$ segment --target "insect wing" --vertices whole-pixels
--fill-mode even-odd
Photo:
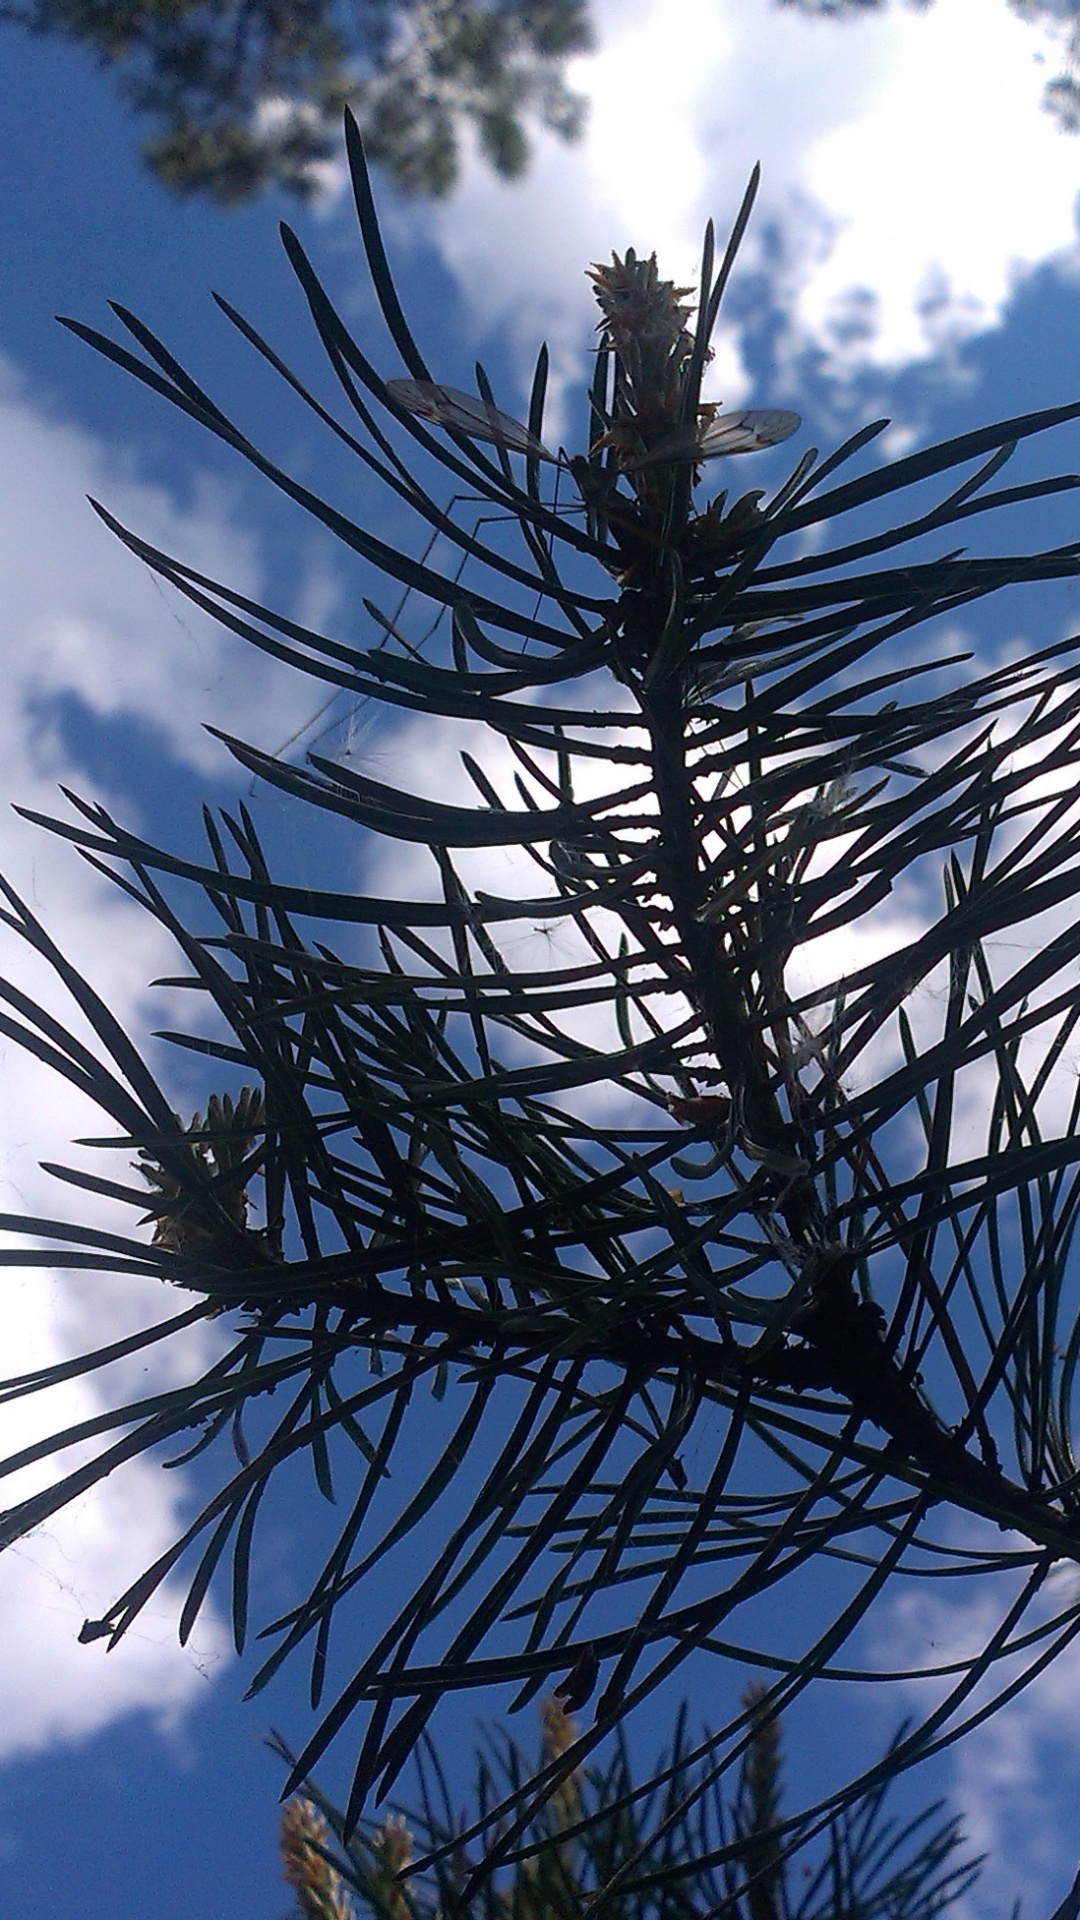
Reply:
[[[777,409],[734,411],[717,415],[708,426],[671,436],[629,464],[629,471],[634,472],[652,464],[682,460],[701,461],[720,456],[763,449],[780,443],[792,435],[801,424],[801,416],[789,410]]]
[[[703,459],[762,449],[779,444],[795,433],[801,423],[801,416],[794,412],[782,409],[760,409],[719,414],[697,437],[696,458]]]
[[[480,398],[440,384],[410,379],[391,379],[386,382],[387,391],[405,410],[423,419],[482,441],[503,446],[510,450],[549,460],[554,458],[527,428]]]

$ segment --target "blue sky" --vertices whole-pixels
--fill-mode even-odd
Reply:
[[[943,0],[925,17],[900,9],[842,29],[779,14],[760,0],[607,0],[597,11],[601,51],[576,77],[594,101],[589,136],[577,150],[541,141],[530,177],[509,188],[470,163],[458,196],[437,209],[380,201],[406,307],[444,379],[466,387],[478,352],[513,412],[541,337],[550,340],[555,375],[550,440],[572,432],[595,317],[583,267],[618,247],[657,248],[664,274],[692,279],[704,218],[731,219],[754,159],[765,168],[761,202],[711,376],[724,400],[798,405],[823,444],[880,411],[895,416],[894,447],[1080,394],[1080,144],[1056,133],[1038,105],[1055,50],[997,0]],[[174,845],[194,843],[198,800],[235,794],[234,769],[200,724],[218,718],[264,747],[279,748],[316,708],[318,695],[251,657],[141,571],[84,504],[91,492],[142,534],[206,571],[349,638],[363,636],[358,581],[324,539],[264,485],[54,324],[57,311],[106,326],[108,297],[127,302],[292,470],[368,509],[363,482],[333,454],[213,309],[210,288],[223,292],[311,373],[320,355],[274,229],[284,211],[355,330],[375,328],[353,223],[338,189],[308,213],[267,200],[233,215],[167,199],[138,168],[132,127],[105,81],[74,51],[7,31],[0,73],[0,636],[7,696],[0,719],[2,797],[51,811],[62,779]],[[195,1478],[139,1467],[0,1561],[0,1856],[6,1920],[49,1914],[164,1920],[265,1920],[288,1906],[273,1850],[279,1768],[259,1742],[271,1720],[299,1744],[309,1723],[302,1672],[247,1707],[222,1616],[211,1603],[187,1652],[175,1648],[176,1594],[168,1589],[115,1654],[75,1644],[79,1626],[165,1545],[193,1497]],[[1048,1914],[1074,1869],[1077,1667],[1028,1695],[934,1777],[962,1803],[978,1842],[995,1848],[982,1910]],[[137,1033],[173,1021],[146,983],[173,966],[163,939],[67,852],[9,815],[0,821],[0,864]],[[7,1050],[0,1149],[4,1209],[57,1207],[38,1164],[88,1128],[72,1102]],[[6,1274],[14,1372],[134,1320],[144,1309],[116,1288]],[[1066,588],[1003,602],[964,630],[986,655],[1070,631],[1077,602]],[[283,1514],[266,1530],[260,1572],[272,1607],[287,1594],[304,1527]],[[975,1630],[971,1617],[898,1603],[891,1627],[915,1652]],[[261,815],[287,862],[355,860],[345,841],[299,846],[284,809]],[[2,1451],[25,1442],[28,1419],[69,1418],[92,1400],[72,1394],[64,1408],[3,1415]],[[200,1094],[190,1063],[168,1065],[177,1105],[190,1110]],[[853,1739],[879,1745],[905,1706],[877,1709]],[[398,766],[420,768],[431,746],[414,733],[392,744]],[[1068,506],[1055,506],[1037,532],[1046,543],[1075,533]],[[44,990],[24,955],[3,959],[19,983]],[[1057,462],[1080,464],[1063,435]]]

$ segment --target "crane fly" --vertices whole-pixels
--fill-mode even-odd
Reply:
[[[387,393],[400,407],[419,418],[472,438],[553,463],[557,460],[528,428],[479,396],[433,382],[411,379],[391,379],[386,382]],[[719,413],[705,425],[671,436],[628,464],[630,472],[660,461],[691,460],[698,462],[721,456],[763,449],[783,442],[799,428],[801,416],[786,409],[761,409]]]
[[[801,425],[801,416],[793,411],[782,409],[760,409],[720,413],[703,428],[699,427],[670,437],[629,463],[632,472],[654,462],[690,459],[696,462],[722,456],[764,449],[779,444],[790,437]]]
[[[420,418],[478,440],[498,445],[510,450],[555,463],[556,459],[526,427],[478,396],[436,383],[411,379],[391,379],[386,382],[386,391],[398,405]]]

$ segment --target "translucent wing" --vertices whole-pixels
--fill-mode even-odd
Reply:
[[[780,443],[792,435],[801,424],[801,415],[783,408],[721,412],[706,427],[672,436],[632,462],[629,470],[635,471],[649,464],[686,459],[700,461],[720,456],[763,449]]]
[[[703,459],[765,448],[781,443],[795,433],[801,423],[801,416],[792,411],[781,409],[760,409],[719,414],[697,437],[697,457]]]
[[[411,379],[391,379],[386,382],[387,391],[405,410],[423,419],[461,433],[471,438],[503,446],[510,450],[552,461],[556,459],[526,427],[479,397],[444,385]]]

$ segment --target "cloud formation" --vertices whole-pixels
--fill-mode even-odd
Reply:
[[[74,701],[97,720],[129,719],[153,730],[163,764],[221,775],[231,765],[199,723],[221,706],[257,736],[279,739],[292,723],[288,675],[271,669],[152,578],[96,519],[84,496],[93,493],[148,538],[244,591],[259,588],[258,548],[217,485],[197,482],[191,504],[181,507],[82,429],[32,400],[15,367],[0,359],[0,577],[4,582],[0,642],[5,674],[0,730],[4,799],[49,812],[64,811],[56,786],[63,779],[133,821],[131,796],[117,797],[72,761],[71,738],[61,730],[58,703]],[[143,1709],[164,1725],[204,1692],[208,1677],[226,1656],[226,1634],[210,1606],[186,1651],[176,1645],[179,1584],[169,1583],[115,1652],[76,1643],[82,1619],[102,1614],[128,1582],[166,1548],[182,1524],[188,1493],[182,1478],[139,1461],[0,1558],[0,1760],[87,1736],[122,1714]],[[87,866],[68,845],[25,824],[6,807],[0,815],[0,868],[131,1031],[188,1021],[192,1011],[146,989],[150,979],[176,970],[176,955],[162,929]],[[0,1124],[0,1210],[79,1218],[96,1226],[131,1231],[129,1213],[91,1195],[74,1195],[40,1170],[40,1158],[72,1163],[71,1138],[108,1132],[97,1109],[12,1043],[2,1042],[4,1098]],[[163,1302],[160,1288],[105,1277],[4,1270],[5,1375],[51,1363],[183,1310],[183,1295]],[[106,1391],[151,1394],[211,1357],[214,1337],[198,1330],[143,1361],[129,1379],[77,1383],[0,1408],[0,1458],[100,1410]],[[5,934],[3,976],[83,1033],[76,1011],[36,955]],[[0,1504],[6,1507],[52,1477],[52,1465],[4,1481]]]
[[[581,379],[595,315],[582,267],[616,249],[657,250],[666,277],[694,280],[705,219],[712,215],[725,236],[755,161],[763,165],[762,187],[743,261],[764,270],[791,329],[791,345],[819,348],[838,378],[866,365],[885,371],[939,355],[967,336],[1000,323],[1015,284],[1043,262],[1075,266],[1080,146],[1059,133],[1040,102],[1057,55],[1046,31],[1020,20],[1004,0],[940,0],[926,13],[894,7],[845,20],[815,19],[764,0],[680,0],[677,34],[665,0],[598,0],[599,52],[576,65],[571,79],[592,101],[588,129],[580,147],[540,139],[529,177],[509,187],[476,161],[452,201],[434,210],[397,209],[392,217],[400,239],[432,240],[459,284],[477,332],[508,328],[524,373],[542,337],[551,345],[556,386]],[[748,387],[736,334],[722,335],[712,377],[715,394],[738,402]]]

